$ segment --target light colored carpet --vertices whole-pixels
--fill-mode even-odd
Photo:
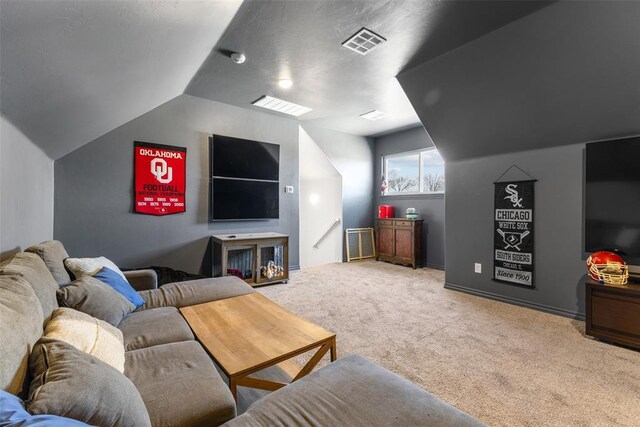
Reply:
[[[499,426],[579,426],[640,425],[640,352],[599,342],[584,336],[584,323],[561,317],[444,289],[444,272],[430,269],[417,270],[374,261],[314,267],[293,273],[289,284],[259,288],[260,292],[292,311],[337,333],[338,357],[358,352],[490,425]]]

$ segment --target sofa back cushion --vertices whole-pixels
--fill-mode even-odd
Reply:
[[[0,335],[2,339],[0,350],[0,387],[4,390],[17,395],[27,391],[24,385],[27,378],[29,356],[32,348],[43,332],[43,323],[44,319],[42,309],[34,290],[26,280],[21,275],[0,275]]]
[[[77,310],[104,321],[116,327],[124,318],[135,310],[136,306],[108,285],[90,276],[85,276],[76,280],[70,285],[63,287],[58,290],[57,297],[61,307],[67,307]]]
[[[37,255],[32,253],[20,252],[15,255],[9,260],[0,265],[0,274],[19,275],[23,277],[32,287],[40,303],[44,315],[45,321],[49,318],[54,308],[58,307],[56,296],[56,292],[59,286],[41,258]]]
[[[71,279],[64,265],[64,260],[69,256],[61,242],[56,240],[49,240],[38,244],[34,245],[26,249],[25,251],[37,254],[44,262],[58,284],[66,283],[72,280]]]
[[[30,386],[27,410],[34,415],[50,414],[68,417],[92,425],[106,427],[126,427],[130,426],[141,427],[151,426],[149,415],[140,394],[132,382],[122,373],[105,363],[65,342],[43,337],[36,343],[30,358],[30,368],[33,379]]]

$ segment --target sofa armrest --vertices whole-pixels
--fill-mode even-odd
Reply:
[[[430,426],[483,427],[482,423],[403,378],[360,356],[350,355],[328,365],[262,398],[254,403],[241,415],[225,424],[224,427],[284,426],[364,426],[368,427],[411,426]]]
[[[225,277],[209,278],[166,284],[157,289],[141,291],[139,295],[145,300],[145,304],[137,310],[143,310],[164,307],[174,307],[178,308],[223,299],[255,292],[255,290],[244,281],[234,276],[227,276]]]
[[[141,291],[146,290],[157,289],[158,285],[158,281],[156,271],[149,269],[141,269],[139,270],[132,270],[123,272],[125,276],[128,281],[136,291]]]

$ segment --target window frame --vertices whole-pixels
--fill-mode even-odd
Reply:
[[[381,155],[381,164],[382,174],[387,184],[387,191],[380,196],[385,197],[410,196],[422,195],[420,196],[429,195],[444,195],[446,192],[446,179],[445,182],[445,189],[442,191],[429,191],[431,192],[424,191],[424,171],[423,154],[433,150],[437,151],[437,147],[430,147],[428,148],[408,151],[404,152],[385,155]],[[389,181],[387,173],[387,163],[388,159],[403,157],[407,157],[415,154],[419,154],[418,161],[419,163],[418,168],[419,174],[418,176],[419,192],[396,192],[389,194],[388,189]],[[443,178],[446,164],[443,158]]]

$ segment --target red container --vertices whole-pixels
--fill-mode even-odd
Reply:
[[[379,205],[379,218],[393,218],[394,216],[394,210],[393,206],[389,205]]]

